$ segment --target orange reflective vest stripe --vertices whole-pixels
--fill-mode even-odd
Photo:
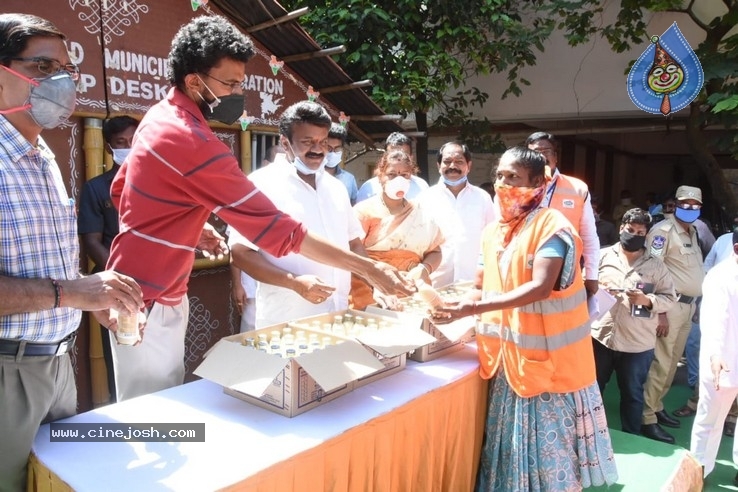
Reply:
[[[556,179],[555,188],[550,201],[547,207],[559,210],[569,220],[574,227],[576,231],[579,231],[584,205],[589,193],[587,185],[582,180],[559,173]]]
[[[497,293],[508,292],[532,279],[533,260],[540,247],[556,234],[570,243],[567,265],[574,270],[573,284],[561,290],[554,290],[548,298],[518,307],[483,313],[477,332],[477,340],[481,377],[488,378],[494,377],[502,363],[508,383],[520,397],[531,397],[546,392],[564,393],[579,390],[592,384],[596,377],[587,306],[587,300],[578,259],[581,255],[582,241],[563,215],[552,209],[538,209],[509,246],[514,247],[504,281],[499,264],[499,236],[496,226],[488,228],[483,239],[484,271],[483,289],[485,298],[493,297]]]

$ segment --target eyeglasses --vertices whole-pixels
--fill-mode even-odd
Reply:
[[[70,74],[70,78],[74,81],[78,81],[80,74],[80,68],[74,63],[62,64],[58,61],[47,57],[11,57],[6,60],[14,61],[31,62],[36,63],[38,71],[46,75],[54,75],[63,70]]]
[[[682,209],[687,210],[700,210],[702,206],[703,205],[698,204],[680,203],[677,206]]]
[[[337,146],[333,147],[327,144],[326,143],[326,148],[328,152],[334,153],[338,152],[342,152],[342,144],[340,144]]]
[[[232,93],[238,90],[246,90],[246,81],[234,82],[230,83],[219,79],[209,74],[204,74],[205,76],[210,78],[216,81],[229,88]]]

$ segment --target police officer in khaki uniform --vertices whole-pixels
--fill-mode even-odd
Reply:
[[[660,315],[658,336],[655,349],[655,358],[649,370],[644,392],[645,401],[641,433],[646,437],[668,443],[674,443],[674,437],[665,431],[660,425],[676,428],[680,426],[680,421],[668,415],[664,409],[662,400],[672,384],[678,362],[684,350],[691,327],[691,321],[695,308],[695,299],[701,295],[701,286],[704,276],[702,256],[696,230],[692,223],[699,217],[702,205],[702,194],[700,189],[692,186],[680,186],[676,193],[677,206],[674,214],[654,226],[648,235],[646,244],[652,255],[661,258],[672,276],[677,295],[678,302],[666,313]]]

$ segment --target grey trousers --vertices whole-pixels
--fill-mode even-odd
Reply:
[[[77,407],[77,393],[72,365],[68,353],[61,356],[27,356],[16,362],[16,356],[0,355],[0,491],[18,492],[26,489],[27,475],[27,464],[33,441],[41,424],[74,415]]]

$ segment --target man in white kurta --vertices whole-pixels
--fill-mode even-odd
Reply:
[[[733,251],[731,256],[709,271],[705,277],[702,288],[702,303],[700,315],[701,336],[699,386],[699,401],[692,430],[690,451],[703,466],[705,476],[713,470],[723,429],[723,422],[738,393],[738,233],[732,233]],[[738,439],[733,440],[733,461],[738,464]]]
[[[438,151],[437,162],[440,178],[438,183],[420,194],[418,201],[423,208],[429,211],[431,215],[442,231],[445,241],[441,247],[442,253],[441,265],[429,275],[435,288],[458,282],[475,280],[478,264],[482,232],[486,225],[497,219],[490,194],[478,187],[468,183],[468,176],[472,166],[472,156],[466,145],[450,142],[443,145]]]
[[[261,192],[273,201],[276,207],[303,223],[310,231],[348,249],[351,240],[363,238],[363,230],[352,210],[345,187],[339,180],[320,169],[315,175],[316,190],[303,180],[285,154],[279,154],[273,163],[250,174],[249,178]],[[297,277],[305,275],[314,276],[337,289],[321,303],[311,302],[293,290],[264,282],[258,282],[256,292],[256,329],[291,320],[347,308],[351,273],[319,263],[298,254],[289,254],[278,259],[262,251],[263,256],[271,263]],[[232,243],[241,243],[257,249],[241,236],[230,239]]]

